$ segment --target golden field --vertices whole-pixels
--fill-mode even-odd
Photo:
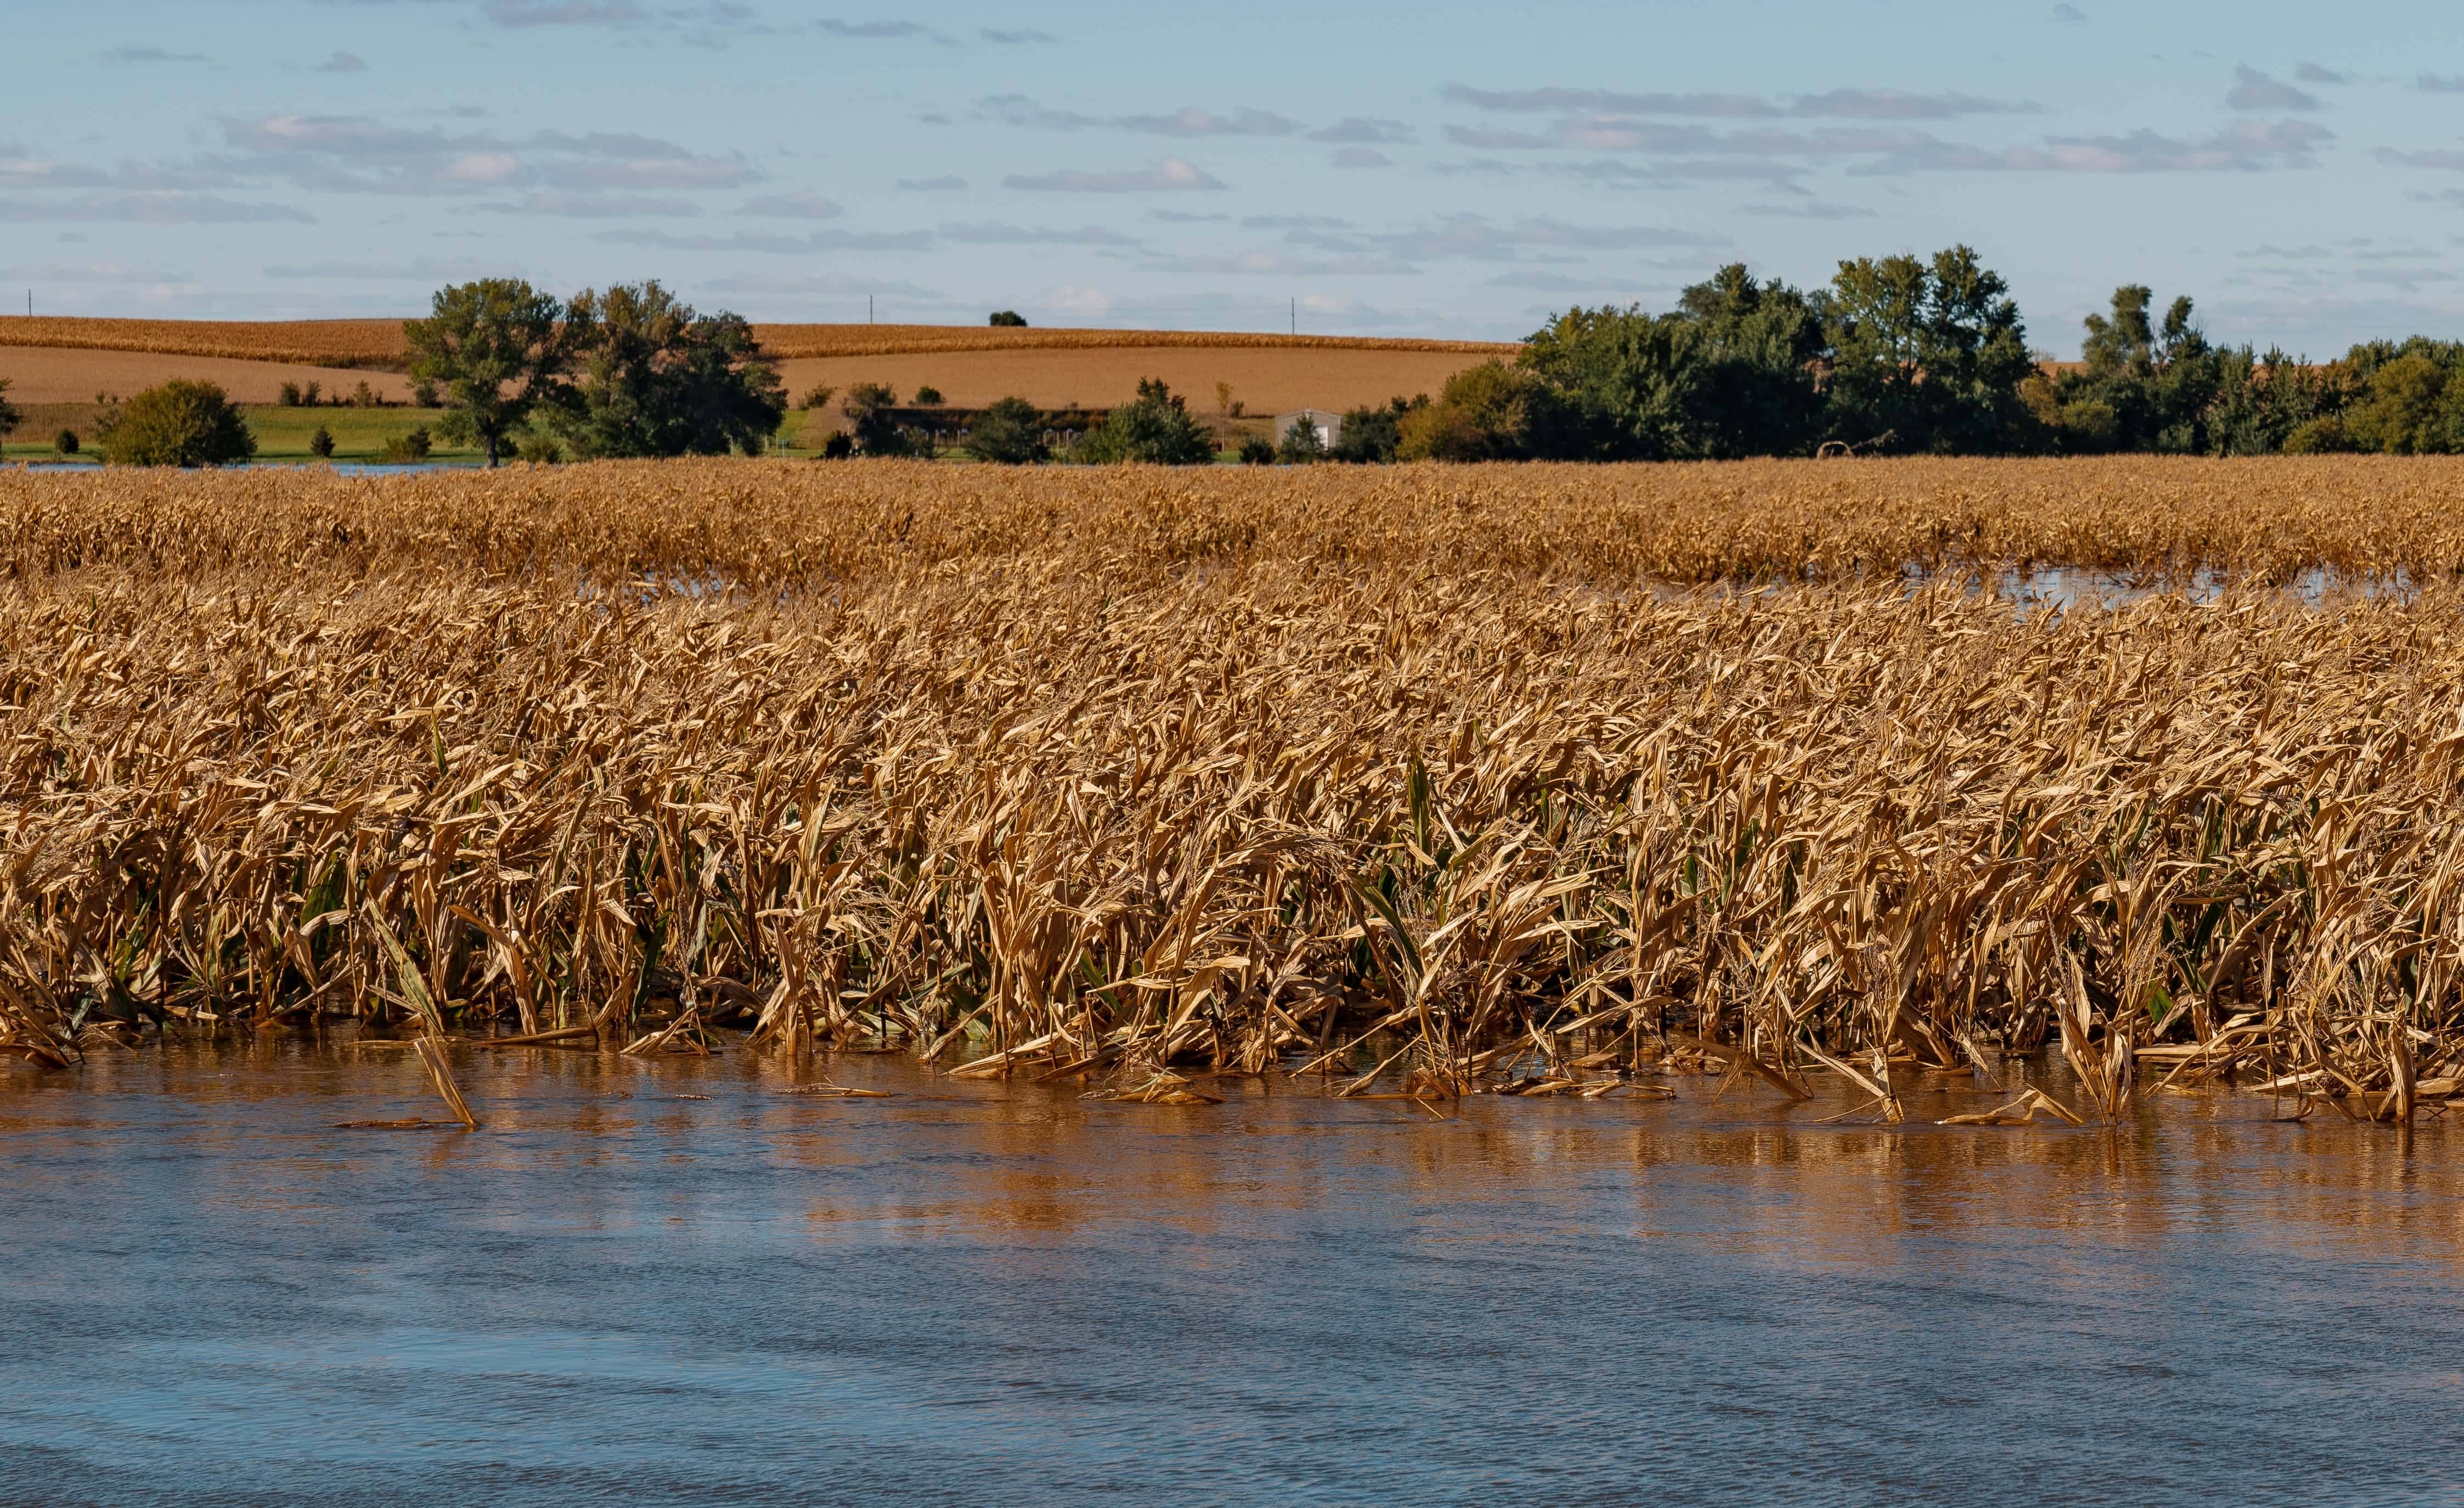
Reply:
[[[251,1031],[339,1013],[400,1020],[443,1057],[494,1031],[688,1052],[726,1026],[781,1048],[890,1037],[962,1073],[1076,1073],[1104,1092],[1174,1103],[1204,1098],[1203,1072],[1317,1071],[1343,1093],[1650,1095],[1652,1066],[1708,1059],[1768,1095],[1837,1074],[1895,1120],[1919,1075],[1957,1072],[2012,1092],[2006,1115],[2113,1116],[2158,1077],[2258,1082],[2313,1112],[2407,1121],[2456,1089],[2464,901],[2464,608],[2451,461],[2136,461],[1173,472],[708,462],[362,479],[286,474],[0,477],[0,998],[10,1048],[43,1062],[144,1040],[139,1017]],[[2155,582],[2222,569],[2204,590],[2053,611],[1970,589],[2019,564]],[[2053,1106],[2006,1082],[2040,1042],[2067,1053],[2080,1086]],[[2279,586],[2317,566],[2413,586],[2313,604]]]

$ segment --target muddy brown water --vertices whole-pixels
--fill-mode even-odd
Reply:
[[[1061,1087],[950,1081],[884,1056],[825,1059],[818,1071],[896,1098],[793,1097],[790,1066],[743,1053],[653,1063],[546,1049],[458,1059],[481,1132],[337,1130],[333,1122],[435,1111],[408,1055],[290,1038],[96,1055],[81,1071],[0,1073],[0,1136],[11,1185],[0,1262],[0,1501],[33,1503],[1187,1503],[2453,1502],[2464,1497],[2464,1141],[2454,1129],[2277,1123],[2263,1096],[2160,1097],[2117,1132],[1819,1124],[1849,1106],[1680,1079],[1677,1101],[1473,1099],[1443,1122],[1394,1102],[1328,1101],[1300,1081],[1238,1083],[1216,1108],[1092,1103]],[[1910,1098],[1924,1120],[1989,1102],[1942,1079]]]

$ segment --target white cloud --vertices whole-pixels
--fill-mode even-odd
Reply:
[[[926,232],[886,233],[826,231],[799,235],[738,232],[729,234],[682,234],[663,231],[607,231],[593,237],[602,243],[690,251],[754,252],[799,255],[836,251],[920,251],[929,248],[933,237]]]
[[[1732,118],[1835,118],[1879,120],[1939,119],[1977,115],[2035,112],[2033,103],[1996,100],[1954,91],[1927,94],[1886,88],[1838,88],[1816,94],[1770,98],[1749,95],[1643,93],[1553,87],[1498,91],[1482,90],[1457,83],[1445,86],[1440,93],[1447,101],[1491,112],[1590,114],[1653,117]]]
[[[2315,110],[2321,107],[2321,100],[2304,91],[2243,65],[2235,68],[2235,83],[2225,98],[2228,107],[2235,110],[2275,112]]]
[[[487,204],[479,207],[491,213],[584,219],[637,218],[683,218],[698,216],[701,209],[692,201],[677,198],[630,195],[604,195],[549,190],[527,194],[517,202]]]
[[[2464,170],[2464,150],[2444,149],[2406,150],[2380,147],[2373,154],[2377,161],[2386,166],[2436,169]]]
[[[1030,191],[1100,192],[1209,191],[1224,189],[1226,186],[1200,168],[1180,159],[1166,157],[1143,168],[1108,171],[1063,169],[1043,175],[1011,175],[1003,180],[1004,188]]]
[[[442,283],[509,276],[503,264],[472,258],[417,258],[407,262],[341,259],[268,266],[263,270],[266,277],[289,279],[309,279],[401,281]]]
[[[568,25],[630,25],[647,19],[638,6],[617,0],[490,0],[483,8],[485,15],[501,27],[519,28]]]
[[[836,297],[883,296],[939,302],[947,297],[938,291],[901,281],[834,274],[772,274],[753,272],[733,274],[703,282],[700,286],[730,294],[816,295]]]
[[[0,268],[0,282],[63,282],[107,284],[191,284],[194,280],[190,274],[155,263],[127,263],[105,261],[86,263],[24,263]]]
[[[441,176],[455,182],[489,185],[500,184],[514,177],[519,168],[518,161],[511,153],[497,152],[464,153],[445,166]]]
[[[1309,140],[1331,144],[1365,145],[1408,144],[1417,140],[1414,131],[1403,122],[1383,118],[1349,117],[1333,125],[1308,132]]]
[[[898,19],[882,19],[855,22],[835,18],[825,18],[815,24],[826,34],[845,39],[872,40],[920,38],[947,42],[950,38],[933,28],[914,21]]]
[[[1089,226],[1071,230],[1023,227],[1000,222],[950,223],[938,228],[937,234],[943,240],[962,244],[984,245],[1034,245],[1133,248],[1138,243],[1133,238],[1101,227]]]
[[[0,199],[0,224],[45,221],[168,224],[235,224],[284,221],[313,224],[314,217],[295,206],[233,201],[208,194],[177,190],[141,190],[96,194],[69,200]]]
[[[1113,303],[1112,299],[1100,291],[1080,285],[1062,285],[1047,291],[1042,301],[1047,307],[1069,314],[1100,318],[1110,311]]]
[[[845,213],[841,206],[807,188],[787,193],[754,197],[740,205],[737,212],[749,215],[817,220],[836,218]]]
[[[117,63],[190,63],[208,61],[203,55],[191,53],[172,53],[158,46],[144,45],[125,45],[110,49],[101,55],[104,60]]]
[[[1740,212],[1759,216],[1795,218],[1831,221],[1875,217],[1876,211],[1857,206],[1813,200],[1808,200],[1797,204],[1782,205],[1760,203],[1740,206]]]
[[[1243,106],[1222,114],[1194,105],[1171,113],[1098,116],[1040,106],[1023,95],[988,96],[978,106],[984,117],[1018,128],[1064,131],[1108,130],[1192,139],[1221,137],[1287,137],[1304,131],[1303,123],[1274,112]]]

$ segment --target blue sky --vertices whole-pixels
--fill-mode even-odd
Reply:
[[[863,320],[970,322],[1013,306],[1037,323],[1282,329],[1295,299],[1304,332],[1516,338],[1571,302],[1657,306],[1725,260],[1811,284],[1845,256],[1970,243],[2013,283],[2039,347],[2075,352],[2080,317],[2124,280],[2194,295],[2211,335],[2326,355],[2369,335],[2464,333],[2464,25],[2432,4],[1946,4],[1930,0],[1436,6],[955,3],[929,10],[657,0],[192,0],[66,7],[20,28],[0,100],[0,288],[42,312],[241,318],[417,313],[439,282],[512,273],[559,291],[656,276],[696,303],[772,320]]]

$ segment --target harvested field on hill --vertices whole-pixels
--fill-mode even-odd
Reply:
[[[318,366],[398,365],[406,354],[401,320],[232,322],[34,317],[0,319],[0,347],[55,348],[139,352]]]
[[[1150,348],[1322,350],[1364,350],[1511,356],[1515,345],[1460,341],[1283,335],[1273,333],[865,324],[756,323],[755,332],[768,353],[780,359],[995,350]],[[168,321],[69,318],[0,318],[0,346],[83,348],[296,363],[314,366],[399,366],[407,358],[401,320],[256,322]]]
[[[406,401],[409,392],[407,377],[375,368],[352,369],[204,355],[171,355],[136,351],[0,345],[0,378],[11,379],[10,400],[21,404],[89,404],[99,390],[124,397],[176,377],[215,382],[237,403],[274,404],[282,383],[319,384],[326,393],[351,392],[361,381],[390,402]]]
[[[952,405],[979,408],[1004,396],[1023,396],[1043,408],[1107,407],[1133,399],[1141,379],[1161,378],[1202,418],[1216,416],[1215,384],[1227,381],[1249,415],[1270,415],[1309,407],[1338,411],[1422,393],[1434,396],[1455,371],[1488,358],[1459,353],[1381,349],[1164,346],[987,350],[786,360],[780,365],[791,398],[799,398],[818,382],[845,390],[855,382],[889,383],[903,399],[929,383]]]
[[[929,382],[953,405],[979,405],[1015,394],[1045,407],[1112,404],[1132,397],[1140,379],[1161,376],[1199,412],[1213,412],[1216,383],[1229,382],[1250,414],[1270,414],[1306,407],[1338,410],[1439,390],[1453,371],[1517,348],[1482,343],[1277,336],[1265,334],[893,325],[763,324],[755,328],[797,398],[818,382],[844,388],[857,381],[890,382],[904,398]],[[239,402],[273,403],[283,381],[347,391],[363,379],[391,402],[407,397],[401,321],[194,322],[0,318],[0,376],[13,379],[16,402],[86,402],[99,389],[126,394],[178,376],[217,381]]]
[[[270,474],[0,478],[0,1007],[11,1050],[55,1062],[165,1012],[255,1023],[331,1010],[396,1016],[439,1038],[507,1028],[673,1051],[730,1022],[777,1046],[887,1036],[971,1073],[1078,1073],[1123,1098],[1195,1102],[1189,1073],[1342,1065],[1341,1085],[1404,1095],[1647,1092],[1632,1072],[1677,1057],[1793,1096],[1810,1072],[1842,1075],[1890,1121],[1905,1109],[1893,1076],[1920,1066],[1997,1077],[1991,1053],[2058,1041],[2084,1087],[2065,1115],[2118,1116],[2138,1076],[2263,1079],[2301,1105],[2378,1120],[2442,1108],[2464,1065],[2464,606],[2453,461],[2129,461],[1185,473],[714,462],[365,480]],[[1954,580],[1908,592],[1908,561],[1943,567],[2048,562],[2156,578],[2201,565],[2243,573],[2217,597],[2028,613]],[[2317,566],[2437,578],[2421,592],[2314,607],[2264,585]],[[1768,592],[1670,592],[1665,583],[1763,577],[1801,584]]]

